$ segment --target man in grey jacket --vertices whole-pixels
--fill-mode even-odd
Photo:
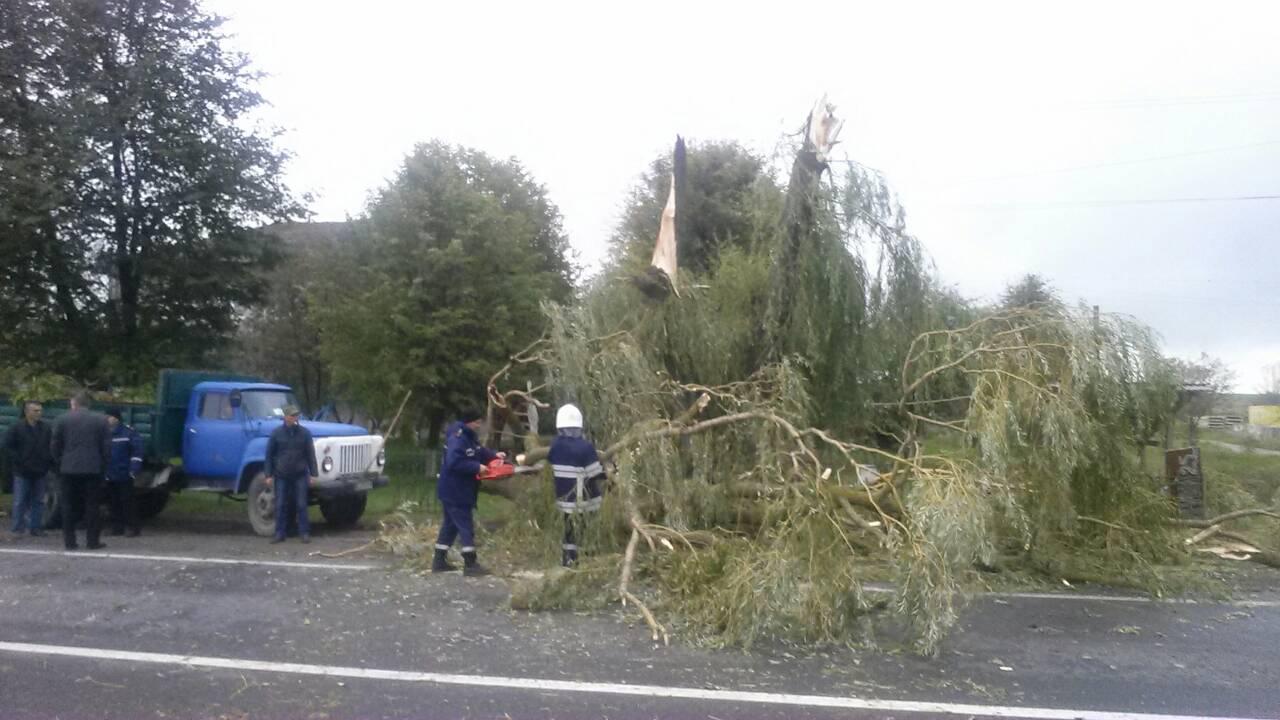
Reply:
[[[97,549],[105,547],[100,541],[100,507],[103,477],[109,465],[111,450],[111,432],[105,416],[91,411],[91,399],[87,392],[80,391],[71,400],[71,410],[58,419],[53,429],[52,440],[52,451],[55,467],[60,475],[62,521],[64,545],[67,550],[77,550],[76,523],[83,513],[86,527],[86,548]]]

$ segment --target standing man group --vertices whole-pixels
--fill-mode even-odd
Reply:
[[[316,463],[313,437],[308,429],[299,424],[301,410],[293,404],[283,408],[284,424],[272,432],[267,445],[264,473],[269,486],[274,486],[275,496],[275,529],[271,544],[284,542],[291,519],[296,516],[297,529],[302,543],[310,543],[310,528],[308,514],[308,488],[319,475]]]
[[[82,391],[72,397],[70,411],[58,419],[52,430],[51,448],[54,465],[59,471],[64,546],[68,550],[77,550],[76,520],[83,515],[86,528],[86,548],[97,549],[105,547],[100,541],[100,522],[99,507],[104,476],[110,464],[111,452],[111,430],[104,416],[91,411],[91,399],[87,392]]]
[[[42,517],[48,476],[53,467],[53,459],[51,451],[51,429],[42,419],[43,407],[39,402],[28,401],[23,404],[23,419],[10,428],[4,438],[3,447],[9,457],[12,470],[14,499],[13,504],[11,532],[16,536],[29,531],[32,536],[43,535]]]

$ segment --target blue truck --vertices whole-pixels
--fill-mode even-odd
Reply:
[[[275,496],[263,473],[266,445],[271,432],[283,423],[283,407],[298,403],[289,387],[249,376],[197,371],[162,370],[155,405],[121,404],[123,419],[144,437],[144,468],[134,480],[139,514],[144,520],[162,512],[172,491],[214,492],[246,502],[248,518],[255,533],[268,537],[275,532]],[[364,512],[369,491],[386,485],[384,439],[357,425],[302,420],[315,438],[316,463],[321,473],[310,489],[310,503],[317,504],[327,523],[340,528],[352,527]],[[10,402],[0,401],[0,434],[20,418],[21,408]],[[66,403],[46,403],[45,417],[51,421],[66,410]],[[56,489],[48,498],[49,522],[58,522]]]

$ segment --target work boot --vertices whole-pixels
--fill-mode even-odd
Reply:
[[[578,556],[576,549],[566,549],[562,551],[562,567],[571,568],[577,564]]]
[[[471,551],[462,553],[464,561],[463,575],[467,577],[478,577],[491,575],[491,572],[486,568],[478,563],[475,552]]]
[[[447,557],[447,550],[442,550],[437,548],[434,553],[431,571],[434,573],[455,571],[458,569],[456,565],[449,563]]]

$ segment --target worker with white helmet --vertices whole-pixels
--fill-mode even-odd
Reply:
[[[578,560],[577,528],[588,514],[597,512],[602,505],[603,481],[606,476],[595,447],[584,435],[582,411],[570,403],[559,408],[556,418],[557,435],[550,448],[548,460],[552,467],[558,509],[565,514],[565,528],[562,549],[562,566],[571,568]]]

